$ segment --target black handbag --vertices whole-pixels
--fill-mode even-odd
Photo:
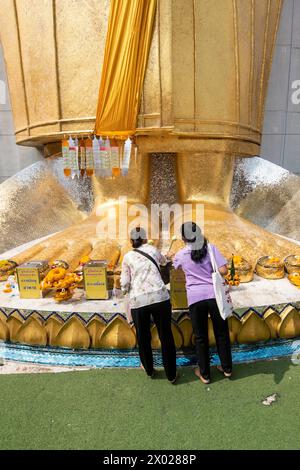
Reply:
[[[149,254],[137,249],[134,249],[132,250],[142,255],[151,261],[157,268],[161,276],[164,283],[165,284],[169,284],[170,280],[170,271],[172,264],[172,262],[168,262],[165,266],[161,266],[161,268],[157,263],[154,258],[152,258]]]

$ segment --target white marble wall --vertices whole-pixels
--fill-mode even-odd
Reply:
[[[261,150],[261,156],[295,173],[300,173],[300,104],[297,105],[292,103],[292,95],[295,90],[292,89],[292,83],[296,80],[300,80],[300,0],[284,0],[282,14],[279,28],[275,53],[270,79],[265,112],[265,116],[262,145]]]
[[[16,145],[15,141],[13,121],[9,97],[9,94],[6,77],[5,66],[2,50],[0,44],[0,183],[24,168],[37,161],[43,158],[40,152],[33,148],[25,147]],[[5,100],[3,100],[3,89],[5,94]]]

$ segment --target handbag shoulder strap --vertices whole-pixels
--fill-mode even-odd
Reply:
[[[133,249],[133,251],[138,253],[142,255],[148,259],[155,265],[159,272],[160,274],[161,272],[160,267],[158,265],[154,258],[153,258],[147,253],[141,250],[137,249]]]
[[[212,266],[214,272],[217,272],[218,270],[217,264],[213,253],[212,248],[209,242],[208,245],[207,245],[210,258]]]

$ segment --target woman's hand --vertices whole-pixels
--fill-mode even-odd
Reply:
[[[176,253],[171,251],[170,251],[164,256],[168,259],[166,260],[172,261]]]
[[[223,265],[225,266],[221,266],[219,269],[220,274],[224,276],[226,276],[228,272],[228,270],[227,265]]]

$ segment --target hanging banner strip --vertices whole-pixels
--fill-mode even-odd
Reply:
[[[157,0],[141,0],[137,1],[119,0],[111,0],[110,13],[100,88],[99,93],[95,127],[95,134],[126,140],[130,136],[134,135],[136,128],[136,124],[143,84],[151,43]]]

